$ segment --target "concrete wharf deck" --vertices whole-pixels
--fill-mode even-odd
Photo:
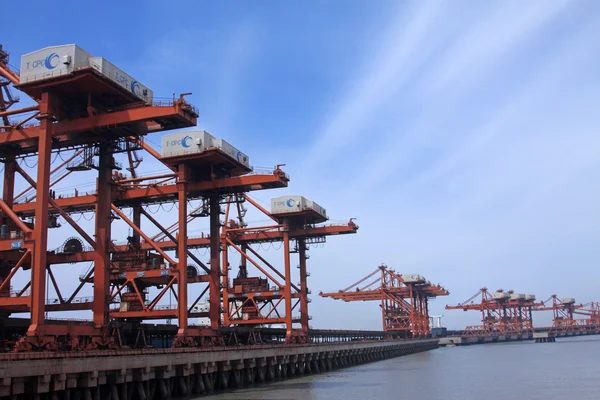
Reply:
[[[548,328],[538,328],[535,332],[526,334],[516,335],[517,334],[509,335],[481,336],[468,336],[457,334],[455,332],[459,333],[463,331],[450,331],[453,333],[447,336],[438,338],[440,346],[458,346],[507,342],[536,340],[542,335],[546,335],[544,337],[552,339],[543,342],[554,342],[556,338],[596,335],[600,334],[600,331],[596,330],[577,332],[553,332]]]
[[[72,399],[93,400],[139,400],[166,399],[193,394],[199,395],[265,382],[289,378],[297,375],[318,373],[338,368],[400,356],[437,348],[439,340],[428,340],[360,341],[299,345],[260,345],[202,349],[168,349],[63,353],[21,353],[0,354],[0,399],[22,400],[27,399],[68,400]]]

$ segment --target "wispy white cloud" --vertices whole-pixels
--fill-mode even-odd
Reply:
[[[473,127],[472,132],[456,133],[454,142],[446,147],[444,154],[407,184],[406,190],[414,189],[416,184],[422,186],[443,179],[447,179],[448,175],[457,173],[457,170],[474,157],[481,162],[486,161],[481,157],[489,157],[491,142],[496,150],[495,155],[501,155],[503,151],[511,151],[510,146],[519,146],[530,137],[541,124],[559,137],[564,137],[564,131],[552,129],[552,126],[571,116],[563,112],[565,107],[585,107],[586,99],[578,100],[579,89],[572,90],[573,81],[572,71],[578,72],[580,66],[585,64],[590,58],[590,43],[584,40],[590,37],[595,24],[590,24],[570,41],[562,45],[546,63],[545,67],[538,72],[532,81],[528,82],[507,100],[504,108],[494,113],[493,117],[482,127]],[[505,179],[513,181],[519,178],[511,164],[507,166],[514,174],[504,174]],[[564,96],[573,99],[566,104],[563,103]],[[556,114],[548,115],[548,111],[553,107]],[[531,154],[533,159],[543,153],[538,152]],[[511,160],[505,154],[501,161]],[[589,125],[589,113],[584,123]],[[584,137],[590,138],[585,130]],[[522,162],[518,167],[526,167]],[[521,161],[527,164],[527,159]],[[494,182],[496,188],[499,182]]]
[[[405,8],[400,7],[388,31],[382,38],[373,38],[373,43],[382,43],[377,45],[380,49],[376,55],[369,54],[370,59],[362,70],[363,76],[357,77],[356,82],[348,93],[342,93],[340,104],[336,107],[333,115],[325,117],[323,127],[316,135],[316,141],[310,150],[306,161],[307,165],[326,162],[329,155],[339,149],[355,144],[360,135],[368,131],[366,125],[379,108],[385,105],[391,95],[397,91],[426,58],[428,53],[433,50],[435,41],[431,34],[438,20],[443,17],[443,7],[441,2],[421,2],[407,13]]]
[[[455,147],[469,132],[449,132],[443,123],[448,119],[452,120],[475,97],[466,90],[481,79],[487,80],[483,87],[487,87],[496,78],[493,73],[506,64],[503,62],[507,55],[522,49],[527,40],[552,19],[562,8],[565,2],[553,2],[553,7],[543,7],[538,3],[530,3],[521,13],[521,8],[514,3],[508,2],[500,7],[487,10],[485,15],[474,15],[475,19],[480,22],[472,26],[468,25],[469,20],[464,21],[466,25],[456,41],[440,56],[436,53],[432,62],[435,66],[418,77],[418,85],[414,91],[409,92],[416,98],[427,93],[431,101],[423,102],[416,115],[393,115],[389,117],[389,126],[400,125],[403,120],[408,127],[401,130],[390,128],[391,134],[379,136],[383,142],[375,158],[369,162],[369,168],[356,178],[352,187],[360,187],[366,191],[384,181],[399,168],[413,160],[415,155],[430,147],[438,148],[441,142]],[[494,113],[493,121],[488,121],[483,129],[477,128],[472,135],[472,141],[469,145],[457,146],[463,152],[487,140],[492,131],[497,132],[510,114],[520,111],[522,100],[518,96],[507,101],[508,105],[504,111]],[[521,88],[516,90],[533,92],[544,87],[540,83],[530,82],[529,89]],[[511,14],[519,15],[516,21],[506,22]],[[553,76],[549,76],[544,84],[552,83]]]
[[[486,11],[484,15],[480,15],[473,21],[473,25],[464,30],[462,35],[439,59],[436,63],[440,66],[435,73],[426,78],[430,85],[430,90],[438,92],[451,83],[455,84],[458,78],[461,86],[474,84],[482,77],[490,78],[485,73],[500,61],[508,52],[513,51],[515,47],[520,46],[539,30],[561,13],[569,2],[564,0],[538,1],[523,2],[507,1],[491,7]]]

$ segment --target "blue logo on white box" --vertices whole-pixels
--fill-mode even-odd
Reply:
[[[294,199],[289,199],[286,203],[288,207],[294,207],[296,204],[296,200]]]
[[[140,87],[138,82],[136,80],[132,80],[130,87],[131,88],[131,92],[137,96],[139,96],[139,91]]]
[[[188,143],[188,140],[192,140],[193,139],[189,136],[185,136],[181,141],[181,145],[185,148],[188,148],[192,145]]]
[[[49,69],[53,69],[57,67],[58,65],[59,55],[55,53],[52,53],[48,56],[47,56],[44,63],[46,68]],[[54,63],[54,61],[55,60],[58,62]]]

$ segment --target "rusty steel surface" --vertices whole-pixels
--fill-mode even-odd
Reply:
[[[417,280],[409,279],[383,265],[368,275],[344,289],[337,292],[325,293],[321,292],[320,296],[348,302],[355,301],[381,301],[381,307],[383,330],[392,337],[401,337],[418,338],[429,337],[431,333],[428,306],[428,299],[440,296],[446,296],[450,293],[439,285],[434,285],[420,276]]]
[[[131,347],[147,347],[151,338],[178,347],[211,348],[239,343],[259,344],[272,339],[296,344],[332,340],[332,335],[309,333],[307,250],[311,243],[323,243],[326,237],[357,233],[358,227],[352,220],[347,224],[318,224],[313,215],[291,214],[276,218],[249,196],[249,192],[287,187],[290,179],[279,165],[270,170],[254,170],[214,148],[195,154],[164,158],[144,140],[146,134],[196,126],[198,111],[182,94],[177,98],[145,102],[90,67],[19,85],[19,75],[8,66],[8,53],[0,51],[0,160],[3,164],[3,190],[0,202],[0,224],[6,231],[0,239],[0,329],[9,333],[0,337],[0,348],[21,352],[46,351],[64,355],[63,351],[114,351]],[[81,170],[97,184],[94,190],[55,195],[57,184]],[[63,265],[87,261],[93,265],[82,277],[75,277],[75,290],[65,292]],[[148,207],[165,205],[177,206],[176,220],[166,227],[148,212]],[[48,236],[60,231],[59,218],[77,234],[57,249],[48,249]],[[147,334],[145,320],[177,319],[177,332]],[[138,170],[143,152],[170,172],[141,176]],[[87,310],[92,318],[83,321],[48,319],[47,312]],[[256,246],[262,243],[281,243],[283,247],[277,262],[267,261]],[[208,217],[209,231],[198,237],[188,237],[188,224],[200,217]],[[125,244],[115,243],[112,222],[117,218],[132,231]],[[273,223],[249,226],[244,219],[247,204]],[[26,332],[11,328],[12,313],[30,313]],[[73,214],[94,212],[94,228],[86,230],[73,218]],[[38,105],[16,108],[18,98],[9,90],[11,86],[29,96]],[[29,274],[29,281],[20,289],[11,288],[16,274]],[[234,255],[242,260],[238,272],[230,277],[230,260]],[[252,328],[283,324],[283,334]],[[19,166],[27,158],[37,165],[35,174]],[[188,319],[202,317],[209,318],[206,326],[190,325]],[[193,309],[204,296],[209,300],[207,312]],[[192,249],[208,248],[208,260],[201,260]],[[189,297],[191,285],[203,286],[199,296]],[[373,339],[378,335],[339,335],[340,340],[350,337]],[[124,168],[115,157],[122,153],[128,165]],[[201,207],[188,207],[190,200],[202,200]],[[299,271],[293,273],[291,266],[296,253]],[[93,295],[81,296],[86,287],[92,287]],[[174,296],[174,304],[164,305],[164,298]],[[61,152],[69,152],[67,159],[55,160]],[[17,183],[27,185],[17,194]],[[47,298],[51,289],[57,298]],[[23,116],[19,123],[11,118]]]

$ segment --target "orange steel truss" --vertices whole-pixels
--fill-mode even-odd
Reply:
[[[307,270],[308,248],[310,244],[324,243],[327,236],[356,233],[359,227],[351,220],[346,225],[315,225],[327,220],[312,210],[281,217],[273,215],[244,193],[244,195],[231,196],[225,212],[225,219],[227,223],[223,228],[221,239],[222,257],[222,273],[224,324],[230,326],[283,324],[286,329],[286,338],[288,342],[303,343],[308,340],[309,319],[308,308],[310,290],[307,285]],[[282,242],[283,261],[278,268],[262,256],[252,246],[252,244]],[[247,226],[244,217],[248,209],[246,205],[252,207],[274,222],[268,225],[253,227]],[[236,253],[240,259],[240,265],[236,276],[230,279],[230,257]],[[292,274],[292,254],[298,254],[298,274]],[[251,276],[248,271],[250,265],[262,276]],[[298,277],[297,281],[292,280],[294,276]]]
[[[586,326],[596,330],[600,329],[600,302],[588,302],[590,303],[583,304],[582,308],[574,310],[574,314],[582,315],[588,317],[584,321]]]
[[[382,322],[384,331],[391,337],[406,338],[421,338],[430,336],[430,330],[428,308],[428,299],[440,296],[446,296],[450,293],[439,285],[434,285],[419,275],[402,275],[382,264],[370,274],[344,289],[337,292],[320,293],[320,297],[327,297],[348,302],[353,301],[381,301]]]
[[[555,294],[533,310],[535,311],[553,311],[553,324],[550,330],[551,333],[562,334],[568,334],[577,333],[598,329],[598,303],[576,304],[574,298],[560,298]],[[583,318],[574,318],[575,314],[586,315],[591,317],[587,319]]]
[[[279,217],[272,216],[247,195],[251,191],[287,187],[290,178],[278,167],[267,171],[255,171],[215,148],[189,155],[163,158],[143,140],[146,134],[195,126],[198,112],[182,95],[177,99],[145,103],[116,83],[105,78],[92,68],[81,68],[73,73],[20,84],[19,75],[8,67],[8,54],[0,47],[0,160],[3,165],[3,188],[0,208],[0,319],[15,313],[30,313],[31,320],[27,333],[15,346],[15,351],[112,348],[123,346],[119,332],[119,321],[138,322],[155,319],[178,319],[178,332],[173,345],[189,347],[222,344],[221,326],[284,324],[288,342],[305,342],[308,334],[307,248],[312,243],[322,243],[328,235],[355,233],[359,227],[351,221],[346,225],[317,225],[324,221],[309,212]],[[69,176],[84,171],[96,181],[96,191],[57,197],[53,187]],[[55,275],[58,265],[90,261],[93,267],[79,279],[75,289],[67,293]],[[59,227],[59,217],[79,236],[70,238],[58,249],[48,249],[48,240],[51,230]],[[281,265],[268,262],[253,245],[281,241],[284,255]],[[141,152],[155,159],[170,172],[151,176],[138,176],[136,169],[142,160]],[[91,310],[93,319],[79,322],[48,319],[47,311]],[[268,226],[248,227],[244,220],[244,204],[251,204],[274,222]],[[174,222],[165,228],[149,211],[149,207],[160,207],[170,203]],[[199,237],[188,236],[188,225],[201,216],[208,218],[209,232]],[[113,243],[113,222],[118,220],[131,231],[126,244]],[[11,85],[31,97],[37,105],[19,109],[12,108],[19,100],[9,91]],[[85,229],[71,216],[90,212],[94,214],[94,229]],[[239,253],[241,260],[237,278],[229,278],[231,252]],[[37,173],[32,177],[17,161],[32,158],[37,162]],[[22,289],[12,290],[15,274],[24,272],[31,277]],[[291,254],[298,254],[299,282],[293,280]],[[188,319],[205,316],[210,322],[208,326],[194,326]],[[123,168],[114,157],[119,154],[126,156],[128,176],[120,172]],[[192,250],[200,248],[208,249],[208,261],[203,261]],[[209,311],[199,311],[194,307],[206,295]],[[203,285],[198,295],[188,299],[191,284]],[[61,152],[71,154],[55,167],[55,159]],[[93,296],[80,295],[86,285],[93,286]],[[265,277],[249,276],[249,264]],[[161,304],[168,295],[175,298],[175,304]],[[58,298],[48,299],[49,284]],[[189,207],[191,200],[201,200],[200,207]],[[12,117],[25,114],[25,120],[13,122]],[[16,193],[17,183],[27,185],[26,189]]]
[[[463,333],[463,336],[492,337],[497,336],[520,335],[533,333],[534,329],[532,319],[532,311],[544,303],[536,303],[534,295],[523,295],[515,294],[514,291],[505,291],[500,289],[491,294],[485,287],[465,301],[454,306],[445,306],[446,310],[457,310],[461,309],[465,311],[474,310],[481,312],[482,320],[482,325],[475,325],[467,326]],[[480,301],[475,302],[476,298]]]

